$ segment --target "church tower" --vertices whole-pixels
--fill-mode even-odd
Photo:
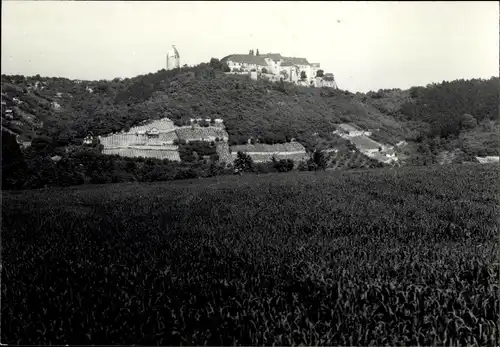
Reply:
[[[172,45],[172,48],[168,51],[166,59],[166,69],[169,70],[175,69],[180,67],[180,57],[179,53],[175,47],[175,45]]]

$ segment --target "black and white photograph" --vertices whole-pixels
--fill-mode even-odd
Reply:
[[[214,346],[500,346],[500,80],[500,2],[491,1],[71,1],[6,0],[1,2],[1,221],[0,244],[1,300],[0,345]]]

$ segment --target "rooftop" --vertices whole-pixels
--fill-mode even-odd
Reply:
[[[283,57],[283,59],[285,63],[289,63],[293,65],[310,65],[306,58],[287,57]]]
[[[265,66],[267,66],[267,64],[265,60],[262,56],[257,56],[246,54],[233,54],[235,55],[230,55],[222,59],[224,61],[231,61],[240,63],[253,64]]]
[[[364,149],[378,149],[381,145],[377,142],[365,136],[356,136],[350,139],[350,140],[356,147]]]
[[[284,58],[278,53],[266,53],[268,54],[259,55],[264,58],[268,58],[273,60],[278,61]]]
[[[357,126],[354,124],[350,124],[344,123],[337,126],[337,128],[346,132],[351,132],[360,131],[363,129],[361,129]]]
[[[499,162],[500,157],[498,156],[487,156],[485,157],[476,157],[477,161],[483,164],[488,163],[490,163]]]

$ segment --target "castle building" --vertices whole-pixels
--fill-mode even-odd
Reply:
[[[269,53],[267,54],[254,55],[248,54],[232,54],[221,59],[221,61],[226,63],[233,73],[255,72],[259,73],[274,75],[286,82],[307,86],[319,87],[326,86],[336,88],[335,82],[333,78],[333,74],[325,74],[326,80],[322,77],[317,77],[317,73],[320,69],[320,63],[309,63],[306,58],[289,57],[285,57],[278,53]],[[255,73],[251,76],[254,78]]]
[[[166,69],[169,70],[180,68],[180,56],[178,51],[175,46],[176,45],[172,45],[172,47],[168,52],[166,58]]]

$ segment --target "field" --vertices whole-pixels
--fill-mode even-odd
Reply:
[[[498,165],[453,166],[324,172],[236,176],[152,184],[134,183],[2,193],[2,343],[19,344],[268,345],[460,345],[499,346],[498,248]]]

